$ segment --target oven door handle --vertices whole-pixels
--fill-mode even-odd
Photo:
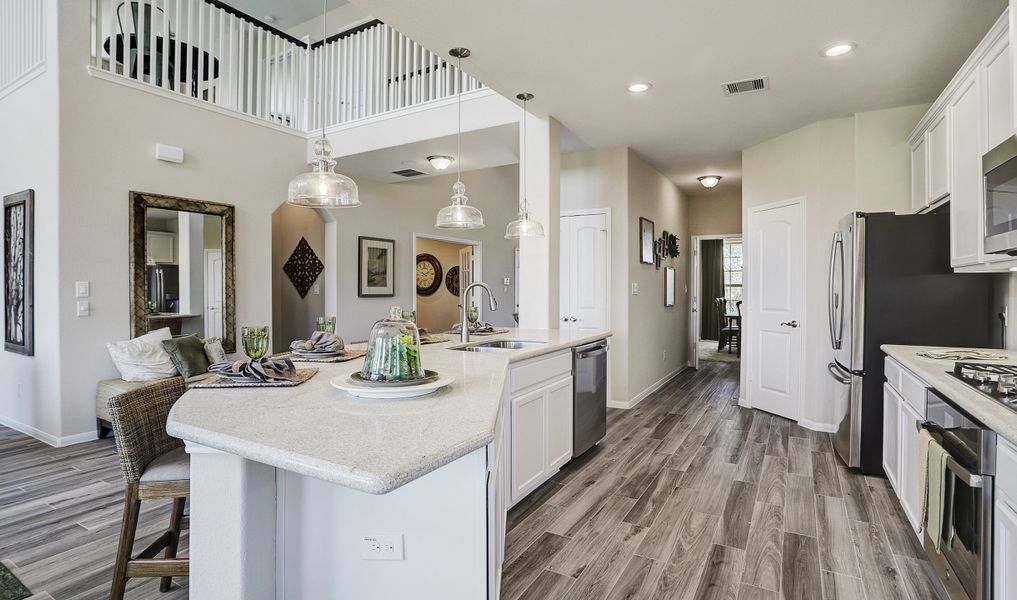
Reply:
[[[984,488],[984,476],[972,473],[967,469],[955,461],[953,457],[948,455],[946,464],[947,468],[963,482],[971,488]],[[942,429],[938,424],[928,421],[916,421],[915,424],[918,430],[934,428]]]

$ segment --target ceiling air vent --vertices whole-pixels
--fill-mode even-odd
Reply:
[[[393,174],[408,178],[418,176],[425,175],[425,173],[411,168],[399,170],[392,172]]]
[[[769,89],[769,77],[756,78],[722,84],[722,88],[725,95],[734,95],[761,91]]]

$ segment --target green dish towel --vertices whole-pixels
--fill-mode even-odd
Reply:
[[[925,447],[926,461],[924,470],[924,496],[922,518],[928,536],[932,541],[937,553],[941,551],[941,542],[943,535],[944,512],[949,483],[946,472],[949,454],[924,428],[920,434],[920,444]]]

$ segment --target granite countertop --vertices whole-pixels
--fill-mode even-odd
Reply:
[[[881,349],[933,388],[1010,442],[1017,444],[1017,412],[984,395],[950,374],[956,361],[952,360],[936,360],[918,356],[918,352],[925,350],[942,350],[946,348],[891,345],[882,345]],[[994,350],[990,351],[1006,355],[1006,359],[998,361],[972,361],[979,362],[1017,364],[1017,351]]]
[[[360,370],[363,358],[336,364],[309,364],[321,370],[311,380],[295,388],[191,389],[181,397],[170,412],[167,427],[169,434],[187,441],[269,465],[372,494],[385,494],[492,442],[509,364],[609,337],[610,331],[588,332],[512,329],[506,334],[475,339],[471,343],[505,339],[543,341],[548,343],[520,350],[475,353],[450,350],[461,345],[458,341],[422,346],[421,357],[426,368],[454,376],[454,383],[438,392],[418,398],[394,400],[372,400],[353,397],[329,385],[332,378]]]

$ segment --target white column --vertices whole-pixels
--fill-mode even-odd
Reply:
[[[190,456],[191,486],[189,545],[190,566],[189,587],[191,600],[276,600],[276,468],[187,442],[186,449]]]
[[[521,328],[554,329],[559,328],[559,262],[560,248],[559,233],[560,211],[560,162],[559,141],[560,125],[555,119],[527,115],[527,140],[524,148],[521,139],[522,130],[520,126],[520,166],[526,166],[526,193],[529,202],[530,216],[542,224],[545,232],[545,238],[524,238],[520,240],[519,309],[519,324]],[[524,185],[520,176],[520,186]]]

